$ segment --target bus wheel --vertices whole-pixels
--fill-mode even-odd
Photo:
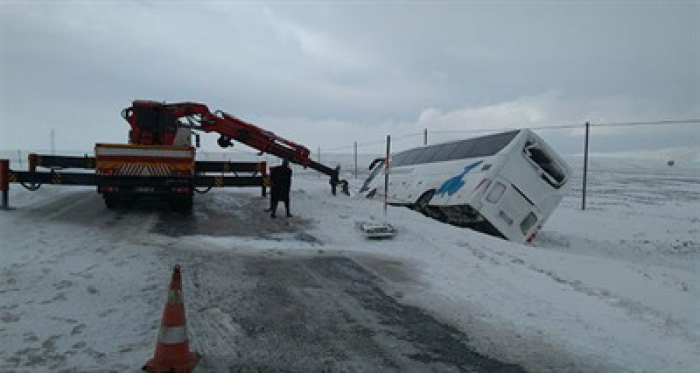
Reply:
[[[435,194],[435,190],[431,190],[424,192],[418,199],[414,205],[415,210],[427,215],[430,201],[433,197]]]

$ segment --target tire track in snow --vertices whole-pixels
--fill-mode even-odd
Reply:
[[[191,345],[204,355],[201,369],[215,371],[370,371],[379,369],[383,371],[520,371],[519,367],[501,363],[473,351],[466,342],[470,339],[458,330],[433,318],[422,309],[402,304],[385,292],[382,280],[353,259],[335,255],[291,255],[271,252],[259,254],[198,250],[193,240],[188,240],[187,247],[170,246],[166,261],[179,263],[183,268],[184,283]]]

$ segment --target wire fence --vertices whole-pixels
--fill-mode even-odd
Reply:
[[[586,198],[591,182],[596,186],[597,180],[591,176],[652,174],[673,177],[680,176],[700,179],[700,118],[687,119],[619,122],[592,122],[530,127],[562,156],[574,171],[572,192],[581,198],[581,208],[586,209]],[[356,184],[361,183],[369,173],[368,167],[373,160],[384,156],[386,145],[386,137],[374,140],[349,142],[345,145],[313,148],[312,158],[331,167],[338,165],[346,179],[354,179]],[[516,129],[500,127],[496,128],[473,128],[462,130],[433,130],[426,128],[421,132],[390,133],[392,154],[412,148]],[[208,151],[200,148],[197,157],[201,160],[234,160],[261,159],[254,152],[234,148],[224,152]],[[26,167],[26,155],[32,151],[15,150],[2,152],[0,158],[9,159],[13,167],[21,169]],[[261,158],[271,164],[277,163],[276,156],[265,155]],[[646,153],[643,149],[658,149]],[[83,155],[75,152],[67,155]]]
[[[627,122],[589,122],[577,124],[552,125],[548,126],[528,127],[528,128],[535,131],[549,131],[567,129],[585,129],[587,125],[593,128],[598,127],[620,127],[643,126],[672,126],[696,124],[700,124],[700,119],[686,119],[682,120],[643,121]],[[401,141],[420,138],[424,141],[420,144],[415,145],[429,145],[428,140],[433,138],[434,135],[467,135],[493,133],[511,130],[516,130],[520,128],[500,127],[496,129],[492,128],[485,128],[465,130],[430,130],[426,128],[423,132],[416,132],[396,135],[392,134],[392,142],[396,143]],[[380,140],[360,142],[352,144],[326,148],[322,148],[323,152],[334,153],[351,150],[355,147],[362,149],[369,148],[383,147],[385,143],[385,139]]]
[[[691,119],[617,122],[593,122],[533,127],[528,127],[546,140],[569,164],[574,172],[572,192],[581,198],[581,209],[586,209],[591,176],[650,174],[665,176],[686,176],[700,179],[700,118]],[[355,142],[346,145],[326,148],[317,148],[314,156],[330,164],[340,165],[346,177],[362,180],[369,174],[368,166],[373,159],[384,157],[387,140],[383,138],[373,141]],[[479,128],[464,130],[430,130],[401,134],[391,134],[392,154],[412,148],[517,129],[501,127],[497,129]]]

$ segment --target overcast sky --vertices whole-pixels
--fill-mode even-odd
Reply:
[[[95,142],[125,142],[128,129],[119,112],[134,99],[201,102],[248,120],[312,149],[351,146],[353,141],[364,143],[421,132],[531,127],[592,122],[643,121],[700,118],[700,4],[696,1],[638,1],[378,2],[300,2],[0,1],[0,149],[50,148],[50,130],[54,129],[57,149],[90,149]],[[595,137],[604,150],[684,146],[698,145],[698,124],[684,126],[599,129]],[[564,152],[580,151],[573,133],[560,131],[547,137]],[[205,135],[207,144],[214,144],[216,135]],[[419,145],[420,136],[406,140]],[[430,139],[447,140],[445,133]]]

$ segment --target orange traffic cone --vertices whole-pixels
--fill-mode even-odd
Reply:
[[[148,360],[142,369],[148,372],[167,372],[184,373],[191,372],[194,368],[199,359],[199,355],[190,351],[188,342],[185,312],[182,294],[182,285],[181,274],[179,264],[174,267],[169,290],[167,302],[163,314],[161,326],[153,358]]]

